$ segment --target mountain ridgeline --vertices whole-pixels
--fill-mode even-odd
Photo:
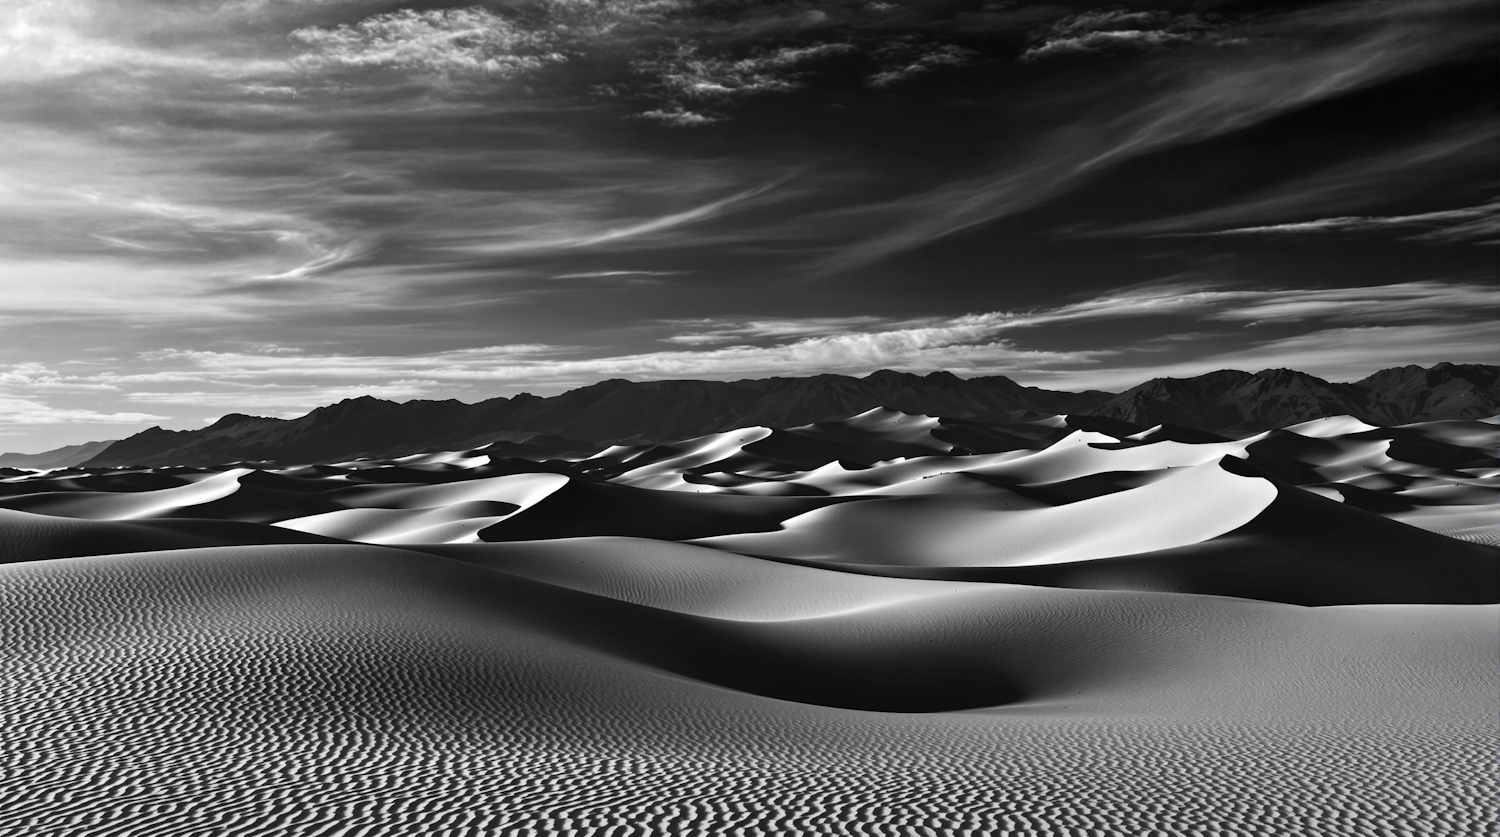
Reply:
[[[1002,424],[1057,414],[1121,421],[1145,428],[1162,424],[1229,436],[1242,435],[1327,416],[1349,415],[1377,425],[1492,416],[1500,403],[1500,366],[1439,364],[1429,368],[1410,366],[1387,369],[1355,383],[1333,383],[1294,370],[1222,371],[1186,379],[1158,378],[1121,393],[1053,391],[1023,386],[1003,376],[964,379],[944,371],[921,376],[882,369],[863,378],[835,375],[722,382],[683,380],[637,382],[609,380],[546,398],[526,394],[469,404],[453,400],[398,403],[367,397],[346,400],[289,420],[232,414],[207,427],[185,432],[155,427],[114,443],[77,464],[87,467],[127,466],[209,466],[238,461],[313,463],[491,445],[489,453],[535,457],[596,448],[604,444],[674,441],[749,426],[792,427],[839,419],[880,407],[976,423]]]
[[[35,454],[9,453],[0,454],[0,468],[9,468],[41,470],[66,467],[87,461],[107,449],[114,442],[108,441],[94,441],[75,445],[71,445]]]

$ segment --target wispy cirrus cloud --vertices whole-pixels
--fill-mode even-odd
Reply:
[[[1244,322],[1299,322],[1317,319],[1337,323],[1381,323],[1484,318],[1500,314],[1500,288],[1485,284],[1426,281],[1415,281],[1387,285],[1321,289],[1308,288],[1240,290],[1229,289],[1208,291],[1199,299],[1212,309],[1208,314],[1209,319]]]
[[[1082,165],[1087,169],[1153,148],[1243,128],[1266,119],[1451,59],[1454,55],[1487,48],[1487,39],[1479,33],[1450,25],[1444,17],[1449,12],[1476,8],[1479,4],[1466,0],[1439,2],[1420,1],[1375,10],[1361,3],[1290,14],[1245,24],[1244,36],[1282,41],[1300,27],[1321,31],[1330,40],[1319,48],[1275,49],[1227,59],[1219,66],[1205,66],[1202,75],[1186,77],[1188,84],[1115,121],[1122,139]]]
[[[86,409],[55,407],[32,400],[0,396],[0,425],[45,425],[59,423],[98,425],[137,425],[143,422],[165,420],[164,416],[138,412],[104,412]]]
[[[1426,195],[1434,181],[1452,178],[1456,173],[1487,166],[1495,159],[1495,149],[1500,143],[1500,127],[1493,119],[1481,118],[1440,125],[1412,140],[1363,152],[1349,150],[1334,164],[1288,180],[1269,183],[1233,201],[1188,214],[1147,220],[1070,234],[1076,237],[1150,235],[1209,232],[1230,227],[1272,226],[1308,217],[1308,213],[1323,213],[1323,217],[1343,216],[1345,210],[1369,205],[1372,195],[1409,201]]]
[[[634,244],[659,247],[664,239],[682,235],[685,228],[754,206],[758,203],[788,197],[775,194],[788,178],[780,177],[672,212],[655,216],[631,217],[623,211],[600,217],[600,204],[611,196],[596,189],[556,195],[538,209],[553,217],[543,217],[530,227],[516,225],[505,231],[483,231],[479,234],[438,233],[426,244],[430,249],[474,256],[514,255],[602,248],[625,249]],[[656,204],[680,203],[713,186],[710,182],[684,183],[683,179],[669,174],[659,183]],[[514,218],[526,211],[525,205],[501,207],[503,213]]]
[[[572,242],[572,246],[588,247],[635,238],[678,228],[720,215],[735,206],[744,204],[776,188],[785,179],[777,179],[683,211],[661,216],[583,236]]]
[[[1148,50],[1184,44],[1212,36],[1221,26],[1196,14],[1174,14],[1168,11],[1115,9],[1079,13],[1060,20],[1032,36],[1036,43],[1022,53],[1021,61],[1029,62],[1069,55],[1091,55],[1116,51]]]
[[[278,378],[332,377],[363,378],[419,378],[460,380],[482,374],[482,369],[499,363],[544,362],[567,348],[540,344],[511,344],[469,348],[406,356],[330,354],[312,354],[294,351],[224,352],[181,349],[165,349],[142,353],[141,360],[190,369],[203,370],[223,379],[254,379],[272,370]]]
[[[863,207],[857,214],[868,223],[889,228],[824,260],[826,272],[853,269],[994,220],[1031,209],[1117,164],[1171,147],[1199,142],[1253,126],[1278,116],[1486,48],[1490,41],[1477,29],[1452,26],[1445,14],[1478,8],[1475,2],[1419,2],[1373,10],[1361,3],[1262,18],[1225,33],[1263,40],[1267,45],[1255,50],[1224,52],[1183,62],[1186,68],[1160,93],[1111,108],[1115,113],[1088,132],[1068,126],[1042,135],[1034,148],[1003,167],[982,176],[967,178],[886,204]],[[1294,33],[1320,32],[1325,38],[1310,43],[1290,37]]]
[[[872,316],[847,316],[843,317],[816,317],[733,320],[704,319],[696,320],[668,320],[661,324],[669,328],[684,328],[690,330],[661,338],[663,342],[687,345],[703,345],[759,339],[832,335],[889,322],[883,318]]]
[[[596,270],[553,275],[552,279],[565,280],[595,280],[637,282],[659,282],[661,277],[684,275],[685,271],[635,270]]]
[[[1189,233],[1170,233],[1162,235],[1182,237],[1219,236],[1294,236],[1343,233],[1387,232],[1418,240],[1460,241],[1491,245],[1500,244],[1500,201],[1493,201],[1484,205],[1395,216],[1343,216],[1256,226]]]
[[[236,49],[210,48],[197,39],[153,39],[151,35],[173,29],[192,31],[213,21],[217,10],[210,4],[185,4],[147,0],[129,6],[85,0],[14,0],[0,7],[0,81],[23,84],[60,78],[76,78],[105,72],[115,74],[114,82],[132,82],[143,76],[165,77],[175,73],[230,80],[284,71],[282,60]]]
[[[93,376],[72,374],[52,368],[40,363],[30,362],[0,367],[0,394],[10,391],[47,392],[111,392],[120,390],[118,385],[102,381]]]

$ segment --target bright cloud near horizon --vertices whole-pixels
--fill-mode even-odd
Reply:
[[[30,451],[128,435],[152,425],[187,430],[230,412],[291,416],[348,397],[481,399],[527,391],[545,395],[608,378],[737,378],[893,369],[1007,375],[1027,385],[1120,390],[1155,376],[1287,366],[1342,381],[1404,363],[1499,362],[1500,167],[1494,6],[1484,0],[1384,2],[1143,2],[596,0],[405,2],[398,0],[12,0],[0,7],[0,451]]]

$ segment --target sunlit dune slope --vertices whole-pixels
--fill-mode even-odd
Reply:
[[[1021,566],[1134,554],[1204,541],[1248,523],[1270,504],[1277,492],[1268,481],[1236,476],[1210,463],[1184,469],[1149,484],[1063,505],[1027,509],[1005,508],[976,493],[957,499],[942,495],[875,499],[823,509],[790,519],[781,531],[759,535],[722,536],[701,541],[721,548],[755,554],[847,563],[928,566]]]
[[[275,545],[188,549],[14,564],[5,570],[7,606],[26,643],[96,635],[106,647],[144,630],[179,639],[178,653],[197,653],[192,636],[236,635],[277,645],[317,638],[334,645],[351,630],[411,630],[415,645],[398,657],[435,652],[464,632],[547,647],[537,669],[507,675],[521,689],[570,675],[569,647],[615,667],[635,666],[634,679],[678,679],[806,704],[914,712],[986,706],[1063,703],[1144,712],[1202,712],[1188,707],[1212,696],[1212,715],[1234,706],[1244,713],[1336,697],[1315,677],[1273,687],[1257,683],[1246,662],[1326,632],[1361,636],[1374,644],[1367,659],[1345,658],[1344,671],[1377,665],[1374,648],[1439,647],[1474,619],[1412,609],[1391,623],[1359,609],[1302,610],[1283,605],[1155,593],[1114,594],[1001,584],[873,577],[774,563],[677,544],[657,551],[644,541],[594,539],[543,544],[448,545],[427,553],[360,545]],[[1390,641],[1424,619],[1439,627],[1435,634]],[[1438,667],[1476,665],[1483,655],[1431,663]],[[1277,665],[1285,674],[1310,662],[1292,655]],[[1426,687],[1441,695],[1450,686],[1435,680]],[[279,624],[289,637],[263,632]]]

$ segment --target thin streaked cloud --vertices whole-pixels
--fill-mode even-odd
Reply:
[[[1361,233],[1377,231],[1394,231],[1401,232],[1416,240],[1466,241],[1491,245],[1500,243],[1500,201],[1492,201],[1484,205],[1395,216],[1345,216],[1191,233],[1163,234],[1181,236],[1288,236],[1333,233]]]
[[[59,423],[86,425],[138,425],[143,422],[166,420],[164,416],[140,412],[102,412],[94,410],[73,408],[60,408],[28,399],[0,397],[0,423],[12,425],[47,425]]]

